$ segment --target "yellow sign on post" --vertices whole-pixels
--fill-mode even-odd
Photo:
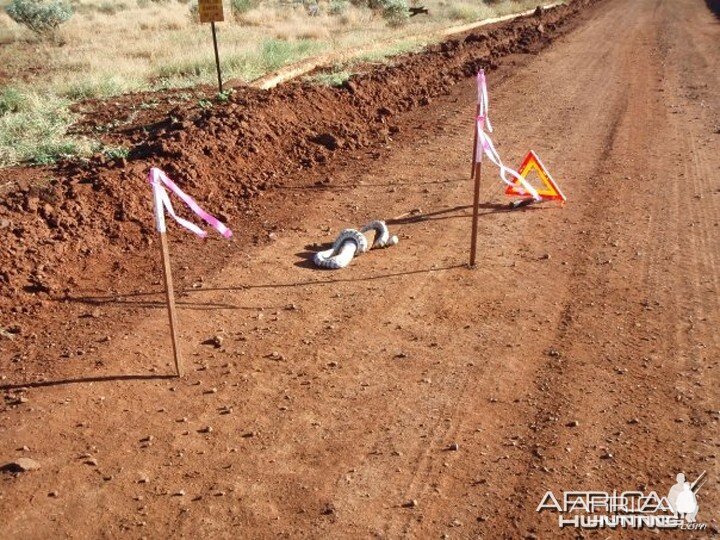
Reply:
[[[222,0],[198,0],[199,19],[201,23],[211,23],[211,26],[218,81],[218,88],[220,93],[223,93],[222,79],[216,31],[215,23],[224,21],[223,4]]]
[[[220,22],[224,21],[223,3],[222,0],[199,0],[198,5],[200,23],[216,22]]]

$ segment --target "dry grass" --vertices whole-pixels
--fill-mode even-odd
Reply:
[[[209,25],[200,25],[191,18],[189,0],[73,0],[76,12],[72,19],[62,26],[55,40],[42,40],[12,21],[1,8],[10,0],[0,0],[0,94],[8,89],[27,96],[27,103],[53,103],[53,128],[47,130],[56,140],[59,136],[63,144],[56,145],[71,150],[59,126],[72,120],[66,112],[67,104],[83,98],[113,96],[127,91],[189,86],[214,81],[214,62]],[[433,31],[458,20],[467,21],[525,9],[536,4],[538,0],[505,0],[489,6],[479,0],[462,1],[426,0],[420,3],[430,8],[431,16],[414,17],[403,29],[390,28],[378,13],[348,5],[338,13],[330,14],[330,1],[320,0],[320,16],[310,17],[302,4],[267,0],[235,19],[226,4],[226,21],[217,25],[224,78],[249,81],[294,61],[323,52],[346,51],[375,41],[395,39],[401,44],[410,35]],[[18,141],[12,149],[14,137],[22,137],[22,130],[8,128],[8,124],[18,125],[20,118],[7,118],[20,112],[0,112],[0,167],[34,158],[32,141]],[[44,125],[42,118],[50,114],[47,106],[23,111],[27,122],[34,111],[38,116],[32,124],[38,126]],[[33,130],[33,139],[43,139]],[[46,141],[38,140],[36,146],[41,147]]]

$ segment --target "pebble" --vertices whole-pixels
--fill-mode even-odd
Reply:
[[[324,515],[331,515],[333,514],[337,511],[332,503],[326,503],[322,509],[321,513]]]
[[[24,472],[34,471],[40,469],[40,463],[34,460],[29,458],[22,457],[7,463],[1,466],[0,469],[2,471],[19,473]]]
[[[208,338],[201,342],[201,344],[206,345],[212,346],[215,348],[221,348],[222,346],[223,341],[223,337],[219,335],[215,335],[209,338]]]
[[[579,421],[575,420],[569,422],[565,425],[568,427],[574,428],[579,426]]]
[[[459,444],[456,442],[454,442],[448,446],[447,449],[449,451],[458,451],[459,449]]]
[[[198,433],[211,433],[213,430],[214,429],[210,426],[208,426],[198,430]]]
[[[406,501],[402,506],[406,508],[414,508],[418,506],[418,504],[417,500],[413,499]]]
[[[48,497],[56,498],[60,496],[59,495],[58,491],[51,491],[48,493]]]

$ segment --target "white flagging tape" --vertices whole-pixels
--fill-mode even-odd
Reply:
[[[493,129],[489,117],[489,100],[484,70],[480,69],[477,75],[477,82],[478,96],[477,100],[479,113],[476,119],[477,127],[477,144],[475,154],[476,158],[476,162],[482,161],[483,155],[487,155],[488,159],[498,167],[501,180],[508,185],[517,186],[519,184],[520,188],[526,192],[537,201],[542,200],[537,192],[518,172],[504,165],[493,143],[485,129],[487,127],[487,132],[492,133]],[[507,174],[514,178],[516,182],[508,179]]]
[[[390,236],[389,231],[385,222],[377,220],[367,224],[359,230],[351,229],[346,229],[341,232],[330,249],[316,253],[313,260],[316,266],[329,269],[339,269],[348,266],[355,256],[366,252],[370,249],[383,248],[398,244],[399,240],[397,236]],[[368,240],[363,233],[374,231],[375,235],[372,244],[368,246]]]
[[[185,193],[160,169],[154,167],[149,171],[148,180],[153,189],[154,209],[157,232],[166,233],[165,210],[179,224],[202,238],[206,237],[207,233],[199,226],[177,215],[174,209],[167,190],[171,192],[182,200],[191,210],[219,233],[226,238],[230,238],[232,234],[231,230],[216,218],[201,208],[194,199]]]

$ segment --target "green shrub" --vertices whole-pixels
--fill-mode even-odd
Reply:
[[[402,26],[409,20],[409,10],[407,0],[381,0],[380,3],[382,6],[383,16],[388,22],[390,26]]]
[[[25,95],[15,88],[9,87],[4,87],[0,93],[0,117],[8,113],[14,113],[19,112],[24,109],[24,108],[27,103],[27,99]]]
[[[349,0],[333,0],[330,2],[329,13],[333,15],[340,15],[346,11],[349,5]]]
[[[230,5],[231,11],[234,16],[242,15],[257,5],[254,0],[230,0]]]
[[[25,26],[34,32],[41,35],[54,33],[60,25],[70,19],[73,14],[73,10],[70,4],[62,0],[12,0],[6,9],[7,14],[17,23]]]
[[[111,159],[126,159],[129,155],[130,151],[129,148],[121,146],[107,146],[101,149],[101,153],[107,157]]]
[[[366,0],[367,4],[366,4],[370,9],[382,11],[383,16],[388,22],[389,26],[402,26],[409,20],[409,9],[407,0]]]
[[[110,15],[114,15],[117,13],[127,9],[129,7],[122,2],[117,2],[117,0],[103,0],[96,8],[98,12]]]

